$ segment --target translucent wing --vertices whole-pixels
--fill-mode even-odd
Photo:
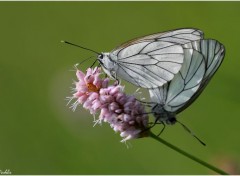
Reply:
[[[184,44],[189,43],[189,42],[198,40],[203,39],[204,35],[204,34],[201,30],[197,29],[190,28],[186,28],[184,29],[179,29],[163,32],[149,35],[134,39],[133,39],[122,44],[113,50],[112,52],[117,51],[128,46],[138,43],[148,41],[155,41],[157,40],[166,41],[177,44]]]
[[[203,55],[197,51],[192,49],[184,49],[185,57],[185,59],[182,67],[178,74],[177,73],[173,80],[162,87],[157,88],[149,90],[150,94],[151,100],[159,104],[162,104],[165,110],[169,112],[175,112],[186,104],[197,91],[199,88],[204,77],[205,73],[205,64]]]
[[[183,84],[183,79],[181,78],[182,70],[188,69],[188,64],[184,63],[180,71],[172,81],[164,86],[157,89],[150,90],[150,94],[152,101],[162,104],[167,111],[179,113],[185,109],[193,103],[195,99],[199,96],[221,64],[223,60],[225,52],[224,46],[216,40],[203,40],[199,41],[195,41],[191,43],[184,45],[184,51],[187,51],[187,49],[193,49],[193,50],[201,53],[203,57],[205,65],[204,70],[203,69],[204,74],[202,79],[199,84],[197,84],[198,80],[196,79],[194,83],[194,78],[191,82],[197,86],[195,88],[187,90],[186,88],[186,84]],[[182,96],[183,91],[179,93],[179,90],[191,91],[188,93],[184,93],[188,96]],[[188,56],[185,61],[187,61],[190,55],[186,53]],[[202,70],[202,67],[199,67],[199,71]],[[202,61],[202,57],[200,60]]]
[[[177,110],[177,114],[178,113],[182,111],[192,104],[196,98],[200,95],[211,79],[220,66],[224,58],[225,53],[225,49],[223,45],[217,41],[215,40],[209,39],[211,40],[206,40],[196,41],[188,44],[183,47],[188,48],[192,48],[202,53],[206,64],[205,65],[206,72],[202,81],[200,87],[197,91],[191,98],[184,106]]]
[[[167,82],[173,79],[174,75],[179,72],[183,62],[184,56],[184,52],[182,46],[173,44],[168,42],[156,41],[151,42],[145,42],[137,44],[132,45],[122,50],[118,54],[118,59],[116,62],[119,67],[116,73],[117,76],[130,82],[140,87],[147,88],[153,88],[161,86]]]
[[[110,53],[110,58],[115,61],[118,66],[116,73],[117,77],[119,77],[137,86],[145,88],[155,88],[161,86],[167,82],[173,79],[174,75],[178,73],[182,66],[184,58],[184,53],[183,48],[181,44],[189,43],[189,42],[201,39],[203,37],[203,33],[199,30],[195,29],[178,29],[180,30],[170,31],[166,32],[147,36],[137,39],[133,40],[122,45]]]

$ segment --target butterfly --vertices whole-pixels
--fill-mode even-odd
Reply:
[[[129,42],[124,43],[110,52],[104,52],[100,53],[90,49],[64,41],[64,42],[90,51],[98,54],[97,60],[100,64],[107,75],[115,79],[123,79],[139,87],[146,88],[149,90],[151,101],[152,112],[157,122],[158,121],[165,126],[165,124],[174,124],[178,122],[188,131],[192,133],[188,128],[176,119],[176,115],[184,110],[192,104],[202,92],[205,88],[221,64],[225,54],[225,48],[221,43],[213,39],[204,39],[204,35],[202,31],[198,29],[188,28],[183,29],[178,29],[160,33],[153,34],[128,41]],[[191,134],[203,144],[206,145],[193,134]]]
[[[184,110],[192,104],[202,92],[218,69],[222,62],[224,58],[225,53],[225,49],[223,45],[217,41],[212,39],[207,40],[202,40],[196,41],[183,45],[185,55],[185,59],[183,64],[179,72],[175,76],[172,80],[162,86],[157,88],[149,89],[150,98],[153,103],[152,108],[152,112],[156,120],[155,122],[159,121],[165,128],[165,124],[174,124],[178,122],[189,132],[204,145],[205,145],[202,141],[195,136],[187,127],[176,119],[176,115]]]
[[[131,40],[121,45],[108,53],[100,53],[84,47],[64,41],[63,42],[85,49],[98,54],[97,59],[102,67],[106,74],[113,78],[117,79],[121,78],[139,87],[148,88],[152,102],[156,104],[152,109],[156,116],[158,116],[159,121],[169,124],[173,124],[176,120],[175,115],[186,108],[200,95],[222,62],[225,52],[224,46],[216,40],[208,39],[210,40],[203,39],[203,33],[200,29],[187,28],[185,29],[180,29],[154,34]]]
[[[115,79],[122,79],[127,81],[139,87],[151,89],[152,88],[156,88],[162,86],[173,79],[175,75],[179,72],[183,64],[185,59],[185,55],[183,45],[197,40],[203,39],[203,32],[197,29],[179,29],[175,30],[159,33],[154,34],[131,40],[121,45],[108,53],[102,53],[98,55],[98,60],[103,69],[107,75]]]
[[[110,77],[117,80],[122,79],[131,83],[139,87],[151,89],[152,88],[156,88],[162,86],[169,81],[171,81],[181,68],[184,61],[184,49],[182,45],[190,42],[199,40],[203,39],[203,33],[200,29],[186,28],[184,29],[178,29],[154,34],[134,39],[124,43],[114,49],[110,52],[104,52],[100,53],[88,48],[65,41],[61,41],[63,42],[90,51],[98,55],[97,58],[105,73]]]

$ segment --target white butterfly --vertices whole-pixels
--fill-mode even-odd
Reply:
[[[204,40],[196,41],[183,45],[184,51],[184,59],[185,59],[179,72],[175,75],[174,79],[165,84],[161,87],[155,88],[149,90],[151,101],[157,103],[153,106],[152,110],[156,119],[164,124],[174,124],[176,121],[176,115],[193,103],[195,99],[199,96],[209,82],[212,77],[219,67],[223,60],[225,52],[224,46],[216,40],[209,39],[211,40]]]
[[[146,88],[156,88],[162,86],[166,83],[172,80],[177,73],[178,73],[182,66],[186,57],[184,51],[183,45],[190,42],[198,40],[203,39],[203,32],[197,29],[180,29],[176,30],[154,34],[147,36],[135,39],[125,43],[115,49],[109,53],[103,53],[99,54],[98,59],[105,72],[111,77],[117,79],[121,78],[139,87]]]

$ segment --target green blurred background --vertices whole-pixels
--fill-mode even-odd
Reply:
[[[240,162],[240,134],[239,95],[240,78],[239,60],[240,2],[0,2],[0,33],[1,37],[0,46],[0,170],[10,169],[13,174],[211,174],[214,173],[175,152],[150,138],[140,139],[132,141],[129,149],[123,144],[119,142],[121,138],[107,125],[93,127],[93,119],[89,113],[80,107],[74,112],[66,106],[65,97],[70,95],[70,88],[75,75],[73,65],[92,55],[92,53],[59,42],[65,39],[98,51],[110,51],[116,46],[130,39],[148,34],[179,28],[190,27],[199,28],[205,32],[205,38],[213,38],[222,42],[227,50],[224,62],[211,82],[203,93],[194,104],[178,116],[181,121],[195,132],[207,144],[206,148],[201,145],[179,125],[170,126],[162,133],[162,138],[208,162],[220,166],[228,164],[233,167]],[[79,68],[85,70],[93,61],[89,61]],[[127,84],[128,93],[132,93],[135,89]],[[157,132],[162,127],[156,127]]]

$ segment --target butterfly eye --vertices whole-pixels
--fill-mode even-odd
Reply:
[[[175,117],[171,117],[168,119],[170,125],[171,124],[175,124],[176,122],[176,118]]]
[[[103,54],[99,54],[101,55],[98,55],[98,59],[102,60],[103,58]]]

